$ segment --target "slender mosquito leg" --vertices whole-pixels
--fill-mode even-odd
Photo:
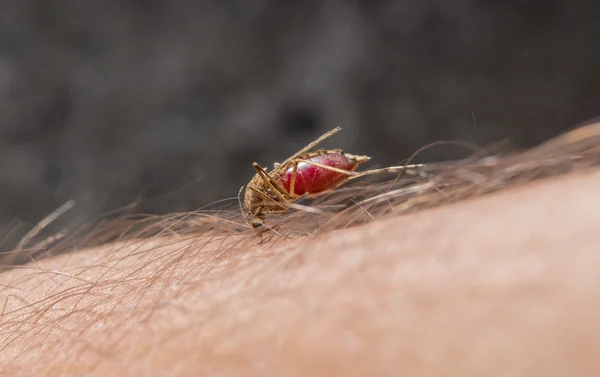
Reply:
[[[336,127],[322,135],[306,146],[300,151],[295,155],[301,154],[311,149],[318,144],[324,140],[330,137],[341,130],[341,128],[340,127]]]
[[[280,199],[285,202],[289,202],[291,198],[287,197],[286,191],[274,180],[272,178],[260,165],[255,162],[254,161],[253,166],[257,171],[258,175],[262,178],[264,182],[272,188]]]
[[[355,176],[353,175],[361,174],[353,171],[349,171],[329,166],[315,162],[307,160],[306,160],[296,159],[298,160],[294,160],[296,165],[297,165],[298,162],[302,162],[315,166],[332,171],[350,176]]]
[[[368,175],[388,173],[400,173],[407,174],[413,176],[419,176],[427,173],[423,170],[428,166],[425,164],[414,164],[411,165],[396,166],[378,169],[374,169],[356,173],[349,177],[348,180],[356,179],[357,178]]]
[[[285,165],[300,155],[305,153],[310,150],[323,141],[328,138],[332,136],[341,130],[341,127],[337,127],[322,135],[312,142],[291,156],[283,162],[277,165],[281,166]]]
[[[290,195],[293,199],[294,198],[296,197],[295,190],[295,182],[297,175],[298,161],[294,161],[293,164],[293,168],[290,186]]]
[[[287,210],[287,207],[283,204],[279,202],[274,201],[274,200],[266,195],[260,190],[259,189],[252,186],[249,186],[249,188],[260,196],[268,202],[266,203],[268,203],[272,202],[278,206],[283,207],[281,208]],[[286,200],[284,201],[288,202],[290,201]]]

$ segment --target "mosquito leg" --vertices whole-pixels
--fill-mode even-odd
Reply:
[[[415,164],[409,165],[396,166],[378,169],[374,169],[356,173],[349,177],[348,180],[356,179],[357,178],[368,175],[390,173],[399,173],[406,174],[412,176],[422,176],[427,174],[424,169],[429,166],[426,164]]]
[[[258,174],[269,187],[273,189],[275,193],[282,201],[286,202],[290,202],[290,198],[289,198],[285,189],[278,183],[274,180],[272,178],[258,163],[254,162],[253,166],[257,171]],[[271,200],[273,199],[268,199]]]
[[[277,165],[280,166],[284,166],[291,161],[295,159],[300,155],[305,153],[310,150],[323,141],[328,138],[332,136],[341,130],[341,128],[340,127],[336,127],[322,135],[312,142],[291,156],[283,162]]]
[[[290,193],[289,193],[292,198],[294,198],[296,197],[295,190],[295,182],[297,175],[298,161],[294,161],[293,164],[293,168],[290,186]]]
[[[429,166],[426,164],[417,164],[396,166],[378,169],[374,169],[361,172],[349,171],[329,166],[308,160],[297,159],[293,161],[295,170],[297,167],[297,163],[302,162],[338,173],[348,175],[347,180],[350,180],[369,175],[389,173],[400,173],[412,176],[422,176],[427,174],[425,170]],[[295,182],[295,176],[293,175],[293,179],[290,185],[291,187]]]
[[[253,186],[249,186],[250,189],[260,196],[269,203],[273,203],[275,204],[283,209],[287,210],[288,207],[283,204],[279,202],[274,201],[273,199],[266,195],[260,190],[257,188]],[[287,200],[285,200],[285,202],[290,202]]]
[[[265,226],[264,221],[265,220],[264,216],[266,213],[273,214],[282,214],[287,212],[289,208],[280,202],[275,201],[271,198],[266,195],[259,189],[253,186],[248,186],[248,188],[260,196],[270,204],[268,205],[256,205],[262,210],[254,214],[254,218],[248,222],[252,228],[256,228],[260,226]],[[277,233],[276,229],[268,227],[267,228],[276,232]]]
[[[299,162],[302,162],[328,170],[336,172],[341,174],[345,174],[349,176],[353,176],[359,174],[361,174],[353,171],[350,171],[337,168],[322,164],[313,161],[307,160],[297,159],[295,160],[294,161],[296,167]]]

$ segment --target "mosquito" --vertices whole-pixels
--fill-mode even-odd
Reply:
[[[321,142],[339,132],[341,128],[337,127],[321,136],[281,163],[275,163],[273,170],[269,172],[256,162],[252,164],[256,171],[255,175],[245,187],[243,210],[248,225],[253,228],[263,225],[267,214],[282,214],[287,212],[292,204],[301,198],[310,197],[315,197],[334,190],[346,182],[366,175],[390,172],[407,172],[413,175],[419,175],[418,169],[426,165],[420,164],[399,166],[356,172],[357,168],[362,164],[370,160],[369,156],[349,154],[339,149],[322,149],[311,151]]]

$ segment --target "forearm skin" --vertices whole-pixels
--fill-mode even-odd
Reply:
[[[600,227],[599,170],[541,181],[495,194],[406,216],[379,220],[366,225],[285,242],[257,245],[240,236],[208,240],[204,237],[164,238],[84,250],[41,261],[0,274],[2,313],[0,320],[0,370],[2,375],[63,376],[193,376],[206,375],[235,376],[600,376]]]

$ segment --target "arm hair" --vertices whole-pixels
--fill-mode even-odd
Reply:
[[[1,329],[0,374],[10,376],[197,376],[201,375],[246,376],[600,376],[600,325],[600,264],[598,192],[600,171],[545,180],[472,200],[366,225],[272,245],[256,245],[238,237],[170,237],[93,248],[32,263],[0,274]]]

